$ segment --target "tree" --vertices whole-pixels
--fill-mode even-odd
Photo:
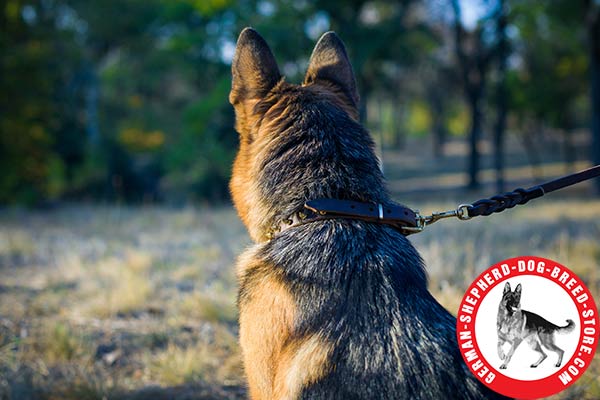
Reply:
[[[503,139],[507,121],[554,128],[563,132],[566,145],[573,138],[569,133],[587,117],[587,67],[589,62],[594,110],[598,109],[598,2],[495,0],[479,0],[487,13],[473,30],[462,21],[459,0],[452,1],[451,22],[440,1],[332,0],[302,1],[278,0],[165,0],[92,2],[83,0],[7,0],[0,11],[0,162],[0,203],[31,203],[68,197],[135,201],[158,200],[218,200],[227,197],[227,180],[237,138],[233,128],[233,112],[227,101],[230,72],[229,59],[239,31],[248,24],[258,29],[269,41],[288,80],[300,84],[313,43],[325,30],[336,30],[347,45],[358,82],[364,120],[367,103],[375,105],[366,125],[380,126],[387,143],[397,143],[401,135],[398,128],[420,121],[420,133],[433,133],[434,154],[441,155],[449,116],[459,107],[463,116],[462,102],[456,102],[455,77],[459,73],[470,118],[469,187],[478,187],[479,151],[477,145],[482,134],[485,106],[497,108],[494,136],[494,154],[498,188],[503,186]],[[598,112],[592,112],[594,160],[600,159]],[[580,26],[586,12],[590,50],[587,54],[580,45],[587,32]],[[533,158],[537,157],[533,135],[521,135]],[[494,97],[485,94],[492,81],[497,83]],[[449,35],[454,44],[454,56],[446,41]],[[462,124],[448,129],[453,132],[462,129]],[[515,53],[508,63],[508,50]],[[398,123],[404,117],[412,123]],[[491,69],[497,59],[497,71]]]
[[[592,143],[591,160],[594,165],[600,165],[600,5],[597,1],[585,0],[587,13],[586,14],[586,21],[588,36],[590,64],[589,62],[591,86],[590,90]],[[600,195],[600,179],[596,179],[596,192]]]
[[[538,146],[544,130],[551,128],[561,133],[562,137],[564,159],[571,164],[576,155],[573,149],[573,131],[588,112],[587,107],[588,80],[587,73],[588,55],[581,44],[585,37],[585,32],[581,23],[584,14],[583,4],[566,0],[555,0],[546,2],[512,1],[509,18],[518,35],[518,46],[519,68],[507,71],[507,85],[509,93],[509,109],[517,122],[521,137],[531,159],[538,164],[545,155],[540,155]]]
[[[68,176],[73,165],[78,162],[78,149],[81,144],[76,133],[82,128],[78,118],[76,100],[80,93],[77,78],[68,73],[79,60],[79,49],[70,45],[74,33],[69,27],[59,24],[64,5],[61,1],[54,2],[9,0],[0,9],[0,124],[0,203],[17,203],[35,204],[42,200],[53,200],[63,194]]]
[[[493,49],[487,45],[484,39],[484,26],[480,23],[467,39],[467,33],[463,27],[461,7],[458,0],[451,0],[454,17],[454,27],[455,51],[462,77],[467,104],[469,108],[471,118],[469,138],[469,161],[468,172],[469,178],[468,189],[477,189],[480,185],[478,176],[480,161],[478,145],[482,134],[483,118],[483,102],[486,91],[487,75],[493,54]],[[466,49],[470,46],[470,52]],[[468,39],[470,43],[466,44]]]
[[[505,0],[499,0],[498,9],[498,14],[496,18],[497,56],[497,71],[498,79],[496,91],[496,122],[494,130],[494,165],[496,173],[496,189],[498,193],[504,192],[504,140],[508,107],[506,80],[506,75],[508,52],[508,41],[506,32],[507,24],[507,14]]]

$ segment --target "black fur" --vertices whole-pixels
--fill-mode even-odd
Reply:
[[[359,221],[329,220],[308,224],[287,230],[263,245],[258,257],[270,265],[274,265],[296,300],[300,313],[295,332],[300,337],[319,332],[336,344],[332,361],[335,371],[303,392],[302,399],[467,399],[500,398],[483,387],[467,369],[458,350],[455,333],[455,320],[428,292],[423,262],[416,250],[401,233],[389,227]],[[368,133],[358,124],[333,105],[300,96],[289,112],[290,125],[277,134],[277,143],[264,163],[259,181],[261,187],[274,204],[277,219],[298,212],[306,200],[324,197],[390,203]]]
[[[489,390],[475,378],[464,363],[458,349],[455,330],[455,318],[428,293],[423,261],[408,239],[391,227],[354,220],[324,220],[294,227],[277,234],[272,240],[257,244],[255,257],[265,265],[241,277],[240,304],[244,302],[250,288],[268,274],[276,274],[293,295],[299,314],[294,327],[294,335],[299,338],[318,334],[334,345],[330,373],[302,390],[301,399],[498,399],[503,397]],[[258,180],[262,199],[270,207],[272,223],[301,211],[305,201],[320,198],[346,199],[367,202],[391,203],[368,132],[344,111],[331,102],[301,87],[280,82],[255,109],[264,115],[278,101],[287,101],[284,121],[276,132],[270,132],[274,138],[262,163]]]

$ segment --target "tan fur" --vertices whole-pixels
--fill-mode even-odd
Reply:
[[[299,336],[293,332],[298,312],[296,303],[285,283],[279,278],[276,265],[267,265],[258,255],[263,242],[268,241],[268,233],[274,222],[275,214],[260,187],[257,178],[260,174],[261,161],[268,157],[278,139],[276,132],[281,132],[288,121],[290,104],[297,100],[298,92],[304,92],[336,105],[358,121],[356,105],[359,95],[346,93],[343,88],[322,79],[320,68],[315,64],[308,81],[302,86],[292,85],[283,81],[272,55],[255,33],[247,30],[240,37],[232,66],[233,79],[230,101],[234,107],[236,116],[236,129],[240,135],[240,147],[234,163],[230,188],[235,206],[251,237],[258,244],[244,253],[238,260],[237,273],[240,284],[239,313],[240,338],[248,384],[250,398],[254,400],[297,399],[301,394],[302,389],[317,381],[330,371],[329,358],[333,350],[333,344],[326,342],[320,335]],[[335,63],[339,61],[334,53],[326,61]]]
[[[264,99],[265,103],[272,104],[269,109],[262,112],[256,110],[257,101],[251,100],[238,103],[234,106],[236,111],[236,128],[240,134],[240,147],[234,162],[230,188],[233,200],[239,215],[247,228],[252,239],[256,242],[262,242],[268,239],[267,233],[274,222],[268,217],[272,215],[263,200],[254,178],[258,175],[259,161],[263,159],[272,147],[272,142],[278,138],[271,132],[279,132],[279,126],[287,121],[287,106],[292,99],[279,95],[279,91],[276,87],[270,96]],[[317,96],[338,106],[354,119],[358,121],[358,111],[335,86],[320,82],[304,86],[305,90],[312,92]],[[281,81],[277,87],[282,88],[289,84]]]
[[[334,198],[385,203],[389,200],[368,132],[358,122],[358,93],[350,62],[342,42],[333,32],[325,33],[316,44],[302,85],[285,83],[267,43],[255,30],[246,27],[240,35],[232,63],[232,87],[229,98],[236,112],[236,128],[240,135],[240,148],[235,161],[230,187],[236,209],[256,244],[242,255],[238,262],[240,339],[250,398],[256,400],[407,398],[434,399],[459,395],[472,399],[493,398],[460,363],[452,317],[427,294],[422,262],[414,248],[404,240],[400,251],[386,248],[392,238],[402,239],[399,233],[356,221],[322,221],[273,234],[280,225],[294,216],[302,217],[304,201],[321,198]],[[382,243],[363,243],[382,237]]]
[[[257,270],[261,271],[259,280],[245,286],[246,292],[240,302],[240,339],[248,383],[250,398],[254,400],[291,399],[297,398],[302,388],[314,382],[326,374],[330,367],[328,362],[333,346],[317,335],[299,338],[294,336],[293,327],[297,312],[295,302],[287,289],[274,272],[275,268],[258,261],[254,253],[260,248],[256,246],[243,254],[239,259],[237,273],[240,282],[244,285],[244,277]]]
[[[254,191],[250,190],[251,178],[252,157],[250,153],[251,150],[249,140],[244,137],[240,137],[240,148],[233,165],[233,171],[232,178],[230,182],[230,189],[234,203],[241,219],[246,226],[250,226],[250,210],[252,205],[256,205],[258,200],[257,196]],[[250,234],[253,240],[258,241],[256,236],[250,230]]]
[[[301,340],[297,340],[286,346],[279,359],[279,365],[274,383],[274,398],[279,399],[296,399],[300,394],[301,389],[315,382],[326,374],[331,366],[328,360],[333,347],[331,344],[323,341],[319,336],[315,335]]]
[[[232,177],[230,183],[230,189],[234,203],[240,217],[244,223],[254,241],[259,242],[266,240],[266,231],[265,222],[261,220],[267,214],[261,197],[254,178],[258,174],[256,160],[260,159],[258,154],[265,144],[264,142],[270,140],[267,129],[261,129],[262,123],[262,117],[255,113],[249,113],[245,111],[255,107],[256,101],[249,105],[240,104],[236,109],[237,128],[240,134],[240,148],[234,161]],[[239,106],[245,110],[237,112]]]
[[[254,282],[248,289],[246,298],[240,301],[240,341],[243,353],[251,399],[276,399],[275,387],[287,386],[276,382],[276,377],[279,373],[281,360],[286,342],[290,340],[293,324],[296,314],[296,306],[289,292],[274,274],[267,274],[258,282]],[[271,268],[254,259],[254,253],[251,249],[240,258],[237,271],[239,278],[243,283],[243,277],[253,269],[260,269],[267,270]]]

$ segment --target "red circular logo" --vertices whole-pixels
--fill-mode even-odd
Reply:
[[[491,389],[506,396],[530,399],[545,397],[560,392],[575,382],[585,371],[593,359],[598,342],[600,327],[597,308],[590,292],[581,280],[569,269],[551,260],[532,256],[522,256],[500,262],[487,269],[471,284],[461,302],[457,318],[457,340],[463,358],[471,371],[480,381]]]

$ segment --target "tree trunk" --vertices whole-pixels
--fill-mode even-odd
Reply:
[[[471,124],[469,142],[470,149],[468,170],[469,180],[467,187],[469,189],[476,189],[480,187],[478,174],[479,168],[479,154],[478,143],[481,136],[483,121],[483,111],[481,103],[484,97],[487,70],[491,59],[492,52],[490,48],[486,49],[483,38],[483,31],[481,27],[476,28],[472,35],[475,42],[475,49],[468,55],[465,49],[464,38],[464,30],[461,20],[461,8],[459,0],[453,0],[451,3],[454,14],[454,25],[455,51],[459,64],[462,75],[464,88],[471,114]]]
[[[443,122],[443,118],[439,116],[434,116],[434,128],[433,126],[434,133],[434,144],[433,148],[434,158],[438,159],[442,158],[444,154],[444,147],[446,140],[447,133]]]
[[[592,163],[595,165],[600,165],[600,60],[596,59],[591,65],[592,83],[591,87],[592,117],[591,115],[592,121],[591,125],[592,129]],[[595,179],[596,187],[596,194],[600,195],[600,179]]]
[[[468,170],[469,174],[469,180],[467,188],[472,190],[480,188],[479,173],[480,164],[479,163],[480,159],[479,148],[478,146],[481,135],[483,120],[483,114],[481,108],[481,102],[483,91],[483,87],[481,87],[469,96],[469,106],[471,110],[471,126],[469,138],[469,145],[470,149]]]
[[[444,108],[441,96],[437,93],[435,88],[430,88],[428,96],[429,104],[432,112],[433,124],[433,154],[436,159],[442,158],[444,146],[446,139],[446,131],[444,123]]]
[[[498,84],[502,86],[498,88],[499,93],[498,95],[497,114],[498,112],[494,135],[494,166],[496,177],[496,188],[497,192],[502,192],[505,190],[504,167],[504,141],[506,122],[507,111],[506,102],[506,97],[504,85],[504,81]]]
[[[573,132],[570,126],[566,129],[562,129],[563,141],[563,151],[565,163],[565,173],[567,174],[572,173],[575,169],[575,165],[576,151],[575,146],[573,142]]]
[[[589,2],[588,9],[588,35],[590,51],[591,95],[591,119],[592,143],[591,160],[594,165],[600,165],[600,11],[600,7],[593,2]],[[600,195],[600,179],[595,179],[595,189],[597,194]]]
[[[504,0],[500,1],[500,14],[498,17],[497,31],[498,39],[498,80],[496,96],[497,118],[494,131],[494,165],[496,176],[496,189],[498,193],[504,192],[505,188],[504,173],[504,138],[506,126],[507,110],[506,66],[508,54],[506,31],[507,20]]]
[[[85,93],[86,124],[86,128],[88,139],[88,145],[92,148],[96,148],[99,142],[99,131],[98,114],[99,92],[99,79],[95,67],[90,63],[87,67],[87,89]]]
[[[392,99],[393,125],[393,132],[392,147],[397,150],[404,148],[405,140],[401,117],[403,110],[403,106],[399,95],[394,95]]]
[[[539,134],[541,128],[538,123],[534,123],[533,125],[526,129],[522,136],[521,134],[523,144],[531,169],[532,175],[535,182],[541,182],[543,179],[541,168],[541,162],[538,151],[535,144],[536,141],[534,137],[537,134]]]

